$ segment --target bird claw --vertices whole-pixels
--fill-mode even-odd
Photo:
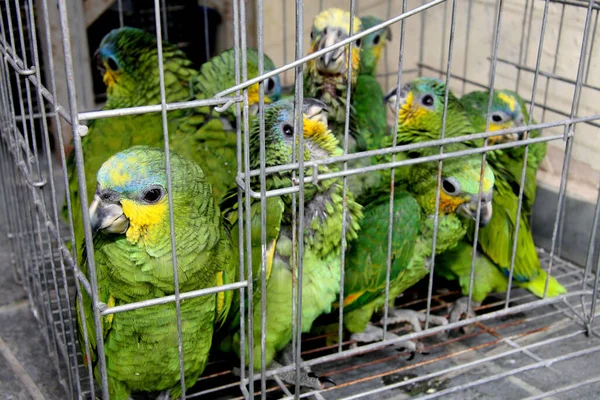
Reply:
[[[449,318],[450,323],[455,322],[465,319],[472,318],[476,316],[476,314],[473,310],[474,308],[479,307],[482,303],[474,302],[472,301],[469,308],[469,301],[468,297],[462,297],[455,302],[450,309]],[[468,326],[464,326],[458,329],[463,333],[469,333],[470,329]]]
[[[319,382],[323,383],[327,382],[335,386],[337,386],[337,384],[334,380],[327,376],[319,376],[313,372],[312,371],[307,374],[308,377],[315,378],[319,380]]]

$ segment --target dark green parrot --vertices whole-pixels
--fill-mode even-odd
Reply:
[[[260,349],[261,334],[266,336],[266,364],[272,367],[287,363],[291,356],[292,324],[292,286],[295,279],[292,272],[292,195],[267,198],[266,267],[268,280],[266,296],[267,302],[266,332],[261,332],[260,283],[261,248],[260,201],[252,199],[251,212],[252,252],[253,258],[254,292],[254,368],[259,369],[261,364]],[[302,332],[309,332],[313,322],[319,315],[329,312],[340,290],[342,225],[342,209],[344,205],[341,178],[321,181],[318,185],[306,184],[305,189],[303,240]],[[265,107],[266,167],[275,166],[291,163],[294,143],[299,136],[294,131],[294,103],[289,100],[282,100]],[[303,130],[305,145],[303,153],[306,161],[319,159],[341,154],[337,141],[320,118],[318,109],[323,109],[324,105],[312,99],[305,99]],[[349,192],[346,199],[347,223],[346,240],[356,239],[362,214],[360,206]],[[238,226],[237,189],[222,201],[222,209],[233,225],[232,237],[237,238]],[[292,172],[288,171],[266,175],[266,189],[271,190],[291,186]],[[229,329],[232,334],[222,342],[221,349],[239,353],[239,320],[233,319]],[[259,168],[259,137],[258,124],[254,124],[250,145],[250,157],[251,169]],[[322,387],[319,379],[309,375],[309,371],[305,371],[301,385],[317,388]],[[278,375],[287,383],[295,384],[295,371]],[[259,191],[259,182],[257,177],[251,180],[252,190]],[[320,174],[336,170],[322,164],[319,168]],[[312,168],[306,168],[306,176],[312,176]]]
[[[475,306],[492,292],[506,290],[508,284],[507,279],[509,273],[516,219],[520,178],[520,166],[518,170],[519,181],[514,180],[514,175],[506,171],[515,171],[515,167],[505,167],[500,161],[504,156],[503,151],[489,152],[487,158],[496,177],[493,200],[494,213],[488,226],[479,230],[478,245],[478,254],[476,260],[473,299]],[[401,106],[398,117],[401,122],[407,125],[408,129],[399,136],[399,143],[410,143],[439,139],[441,130],[441,120],[439,116],[443,113],[445,84],[437,79],[427,78],[419,78],[403,86],[399,92],[395,89],[388,95],[391,104],[397,95],[401,95]],[[519,286],[524,287],[539,297],[543,296],[546,274],[540,265],[525,211],[521,216],[513,280]],[[436,265],[436,272],[449,279],[458,279],[464,295],[468,294],[470,275],[470,264],[464,265],[465,260],[471,260],[472,249],[467,245],[460,245],[452,252],[443,254]],[[458,99],[450,92],[448,102],[446,137],[466,135],[485,130],[485,125],[474,128],[470,115]],[[458,320],[462,314],[468,313],[469,305],[464,299],[457,303],[451,314],[451,320]],[[548,295],[552,296],[564,293],[565,289],[551,276],[549,283]],[[473,148],[483,145],[482,139],[465,142]],[[492,263],[501,273],[489,269]],[[474,226],[469,231],[469,239],[473,236]]]
[[[174,294],[171,237],[164,150],[142,146],[136,146],[112,156],[101,167],[97,176],[98,184],[90,209],[99,300],[109,308]],[[177,320],[175,303],[169,303],[103,316],[101,320],[110,398],[126,400],[134,392],[168,391],[174,399],[181,394]],[[179,287],[180,293],[217,286],[234,280],[237,267],[228,231],[224,227],[219,210],[211,194],[211,188],[202,169],[195,163],[172,152],[170,158],[172,177],[172,193]],[[188,389],[195,383],[206,365],[214,331],[226,320],[231,304],[231,291],[181,300],[182,351],[185,363],[185,385]],[[99,383],[100,375],[93,318],[91,298],[83,291],[83,310],[78,308],[78,322],[81,347],[85,348],[82,333],[86,329],[91,349],[91,365]],[[82,272],[88,275],[85,252]],[[82,311],[86,317],[85,326],[80,316]]]

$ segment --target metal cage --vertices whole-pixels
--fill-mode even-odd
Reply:
[[[569,290],[568,294],[540,299],[517,287],[478,308],[478,316],[440,327],[428,327],[431,313],[443,313],[459,292],[438,290],[433,272],[416,291],[405,294],[400,304],[427,313],[426,330],[411,333],[401,326],[383,326],[400,337],[354,348],[338,331],[339,345],[327,346],[323,336],[302,335],[298,313],[293,321],[295,361],[278,369],[245,370],[242,358],[239,377],[232,374],[233,364],[213,359],[194,388],[183,393],[185,398],[366,398],[412,395],[426,399],[451,395],[491,395],[503,385],[519,386],[516,397],[545,398],[599,383],[600,378],[576,362],[600,350],[595,320],[599,278],[596,230],[600,213],[600,191],[595,201],[591,231],[585,233],[584,253],[573,262],[561,257],[566,234],[574,229],[566,207],[574,147],[580,136],[596,137],[600,125],[597,102],[600,83],[593,71],[600,59],[595,46],[600,5],[593,0],[460,1],[445,0],[385,2],[384,23],[352,35],[334,46],[306,56],[305,28],[312,18],[304,9],[319,10],[329,6],[328,2],[257,0],[253,2],[233,0],[230,23],[237,62],[236,85],[210,99],[168,105],[161,73],[162,104],[106,111],[86,111],[78,83],[79,72],[72,39],[77,23],[70,14],[78,9],[67,0],[5,1],[2,8],[0,50],[2,54],[0,86],[1,193],[15,280],[23,284],[68,398],[109,397],[103,356],[100,360],[102,379],[99,384],[81,360],[86,351],[78,344],[75,301],[82,302],[79,291],[87,291],[98,304],[93,258],[89,264],[90,276],[83,275],[66,243],[74,240],[73,228],[60,215],[67,180],[65,142],[60,129],[68,126],[72,134],[82,204],[72,204],[66,195],[67,207],[83,207],[83,220],[89,227],[81,139],[88,131],[84,121],[152,112],[162,112],[165,146],[168,150],[167,110],[206,106],[237,109],[239,210],[246,227],[251,217],[242,211],[251,198],[260,199],[263,211],[268,197],[292,194],[299,207],[293,218],[302,226],[305,187],[316,182],[303,174],[317,163],[303,161],[274,168],[250,171],[247,155],[250,131],[248,119],[248,87],[280,73],[296,90],[296,102],[302,100],[303,65],[308,61],[386,26],[394,27],[398,39],[387,46],[378,78],[386,90],[418,76],[435,75],[445,80],[448,87],[461,94],[476,88],[512,88],[525,98],[539,123],[505,130],[501,134],[544,128],[544,136],[521,140],[511,145],[487,145],[456,154],[443,152],[441,145],[468,139],[443,138],[426,144],[439,147],[441,154],[411,161],[391,161],[367,170],[389,169],[417,162],[440,160],[472,154],[482,154],[500,148],[552,141],[562,156],[557,173],[558,192],[548,240],[538,250],[543,266]],[[183,299],[229,290],[239,291],[242,316],[248,316],[256,306],[265,310],[266,298],[253,305],[253,284],[265,285],[264,256],[261,277],[254,283],[246,247],[239,246],[240,281],[227,285],[182,294],[175,284],[174,295],[111,308],[94,307],[95,322],[103,316],[169,302],[179,305]],[[265,12],[283,12],[282,66],[266,74],[261,63],[258,78],[247,80],[246,45],[255,37],[259,55],[271,51],[265,41]],[[318,391],[300,391],[278,379],[278,373],[309,367],[336,378],[337,385]],[[390,345],[405,339],[421,339],[430,354],[408,363]],[[293,187],[267,192],[264,178],[275,170],[294,170],[298,176]],[[396,154],[418,146],[408,145],[358,153],[321,161],[330,164],[383,154]],[[165,1],[154,0],[158,53],[162,54],[161,35],[166,24]],[[349,10],[351,15],[368,14],[378,1],[331,2]],[[535,374],[554,373],[563,366],[574,369],[537,390]],[[321,181],[366,172],[365,168],[353,169],[345,164],[341,172],[317,177]],[[242,318],[242,341],[252,346],[252,318]],[[474,324],[473,333],[448,338],[442,331]],[[293,291],[297,311],[301,307],[302,278]],[[260,176],[261,191],[251,190],[249,177]],[[88,254],[94,252],[90,228],[85,230]],[[64,58],[64,71],[54,67],[55,55]],[[255,15],[256,32],[250,30],[248,15]],[[480,132],[475,137],[487,138],[499,132]],[[66,89],[67,103],[59,99],[61,89]],[[261,111],[264,104],[264,87],[260,85]],[[302,256],[294,266],[302,273]],[[178,313],[178,329],[181,342],[181,317]],[[349,115],[346,111],[346,139]],[[298,255],[304,249],[298,241]]]

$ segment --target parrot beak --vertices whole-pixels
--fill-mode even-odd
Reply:
[[[116,203],[102,200],[98,193],[96,193],[89,209],[90,219],[92,228],[92,232],[96,232],[100,230],[110,233],[122,234],[126,232],[129,226],[129,219],[124,215],[121,205]]]
[[[327,125],[328,123],[328,114],[329,110],[326,104],[319,100],[312,98],[305,98],[303,104],[303,112],[308,119],[319,121]]]
[[[97,49],[94,54],[94,56],[93,58],[95,62],[97,68],[101,76],[103,77],[106,71],[99,49]]]
[[[327,53],[316,59],[317,69],[322,72],[330,74],[337,74],[345,72],[346,66],[345,54],[346,50],[343,46]],[[330,28],[323,35],[319,42],[317,50],[321,50],[325,48],[336,44],[337,42],[345,37],[338,29]]]
[[[481,198],[478,196],[473,196],[469,202],[459,205],[457,212],[462,215],[475,221],[477,217],[477,211],[478,203],[481,203],[480,208],[480,212],[479,227],[485,227],[490,221],[492,217],[492,195],[493,191],[491,189],[488,193],[484,193]]]
[[[398,87],[396,87],[393,89],[385,96],[384,101],[392,111],[394,114],[396,111],[396,105],[397,97],[399,97],[400,103],[399,103],[401,108],[403,104],[405,104],[408,94],[410,91],[411,87],[410,83],[406,83],[400,87],[400,91]]]

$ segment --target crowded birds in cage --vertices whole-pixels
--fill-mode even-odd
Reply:
[[[231,48],[211,58],[197,70],[176,45],[157,41],[154,34],[125,26],[107,33],[96,52],[96,61],[106,87],[105,110],[213,99],[242,82],[239,70],[243,59],[246,82],[266,73],[270,76],[241,88],[232,103],[185,107],[94,120],[80,143],[92,231],[93,265],[88,254],[75,153],[71,154],[68,170],[75,252],[82,271],[98,290],[91,298],[85,290],[77,312],[81,351],[99,386],[106,386],[111,399],[127,399],[135,392],[156,392],[175,398],[196,384],[209,360],[227,363],[236,376],[284,368],[266,377],[317,391],[336,384],[330,377],[318,375],[306,364],[298,371],[289,364],[300,365],[299,339],[301,334],[324,338],[330,350],[356,350],[368,343],[390,340],[393,347],[426,357],[421,343],[387,331],[391,324],[408,323],[414,331],[422,331],[422,325],[439,326],[476,316],[474,311],[490,293],[505,292],[512,282],[539,297],[563,295],[567,290],[541,268],[529,222],[536,193],[535,175],[546,153],[545,141],[525,147],[510,144],[540,135],[540,131],[510,131],[534,123],[521,96],[509,90],[476,91],[457,98],[443,80],[424,76],[383,88],[375,73],[386,45],[394,39],[384,20],[371,16],[355,16],[345,10],[330,7],[315,15],[302,72],[302,94],[284,89],[268,50]],[[395,299],[429,276],[432,269],[450,285],[455,280],[463,297],[437,315],[397,307]],[[491,145],[504,145],[481,153],[469,151]],[[426,145],[431,141],[454,138],[463,140]],[[231,285],[246,281],[245,292]],[[340,45],[355,34],[359,38]],[[102,314],[93,311],[100,303]]]

